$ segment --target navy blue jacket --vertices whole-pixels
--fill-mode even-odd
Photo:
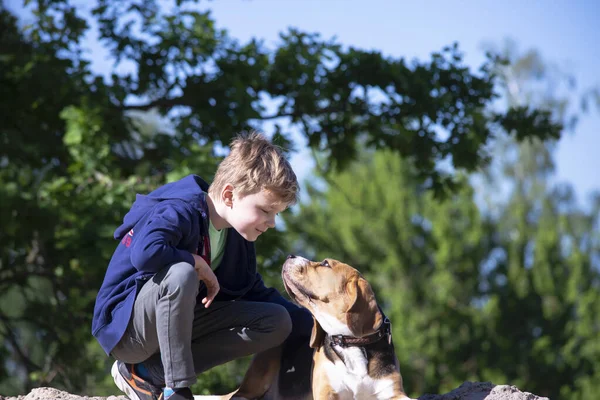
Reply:
[[[122,225],[113,233],[119,243],[108,266],[105,277],[96,299],[92,324],[92,333],[98,340],[105,352],[109,354],[123,336],[131,316],[135,298],[139,290],[148,279],[162,269],[179,262],[195,263],[191,253],[201,254],[200,250],[208,240],[208,209],[205,196],[209,185],[196,175],[190,175],[178,181],[164,185],[147,195],[137,195],[133,206],[125,216]],[[276,289],[266,288],[257,270],[254,244],[246,240],[233,229],[229,229],[222,261],[215,271],[221,289],[214,301],[234,300],[238,299],[250,301],[273,302],[284,306],[290,313],[293,323],[292,336],[308,336],[312,327],[312,318],[309,312],[283,298]],[[199,299],[206,297],[206,286],[200,281]]]

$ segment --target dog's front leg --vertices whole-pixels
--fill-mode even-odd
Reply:
[[[276,347],[269,349],[257,354],[252,360],[250,365],[244,377],[239,389],[234,393],[230,400],[252,400],[261,398],[268,390],[276,377],[280,367],[282,347],[277,345]]]
[[[313,399],[316,400],[342,400],[342,398],[339,394],[334,392],[331,386],[327,385],[321,385],[317,390],[313,389]]]
[[[344,396],[342,396],[334,390],[330,383],[327,372],[324,367],[325,363],[329,362],[323,355],[322,349],[318,349],[315,353],[313,359],[312,384],[312,396],[314,400],[344,400]]]

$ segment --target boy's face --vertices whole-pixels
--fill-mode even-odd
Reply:
[[[239,234],[247,240],[253,242],[263,233],[268,229],[275,226],[275,216],[286,209],[287,205],[280,202],[277,197],[268,191],[264,190],[259,192],[241,197],[234,191],[231,201],[226,220]]]

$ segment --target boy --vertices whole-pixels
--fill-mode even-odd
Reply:
[[[232,142],[230,154],[220,163],[211,187],[197,176],[192,175],[160,187],[146,196],[139,195],[114,235],[120,242],[110,262],[95,304],[92,331],[106,353],[116,358],[111,371],[117,386],[133,400],[176,400],[193,398],[190,388],[198,374],[220,364],[279,345],[293,332],[296,337],[310,335],[313,319],[307,311],[287,301],[274,289],[266,288],[256,269],[254,241],[268,229],[275,227],[275,215],[296,202],[299,188],[295,174],[280,150],[258,133],[239,136]]]

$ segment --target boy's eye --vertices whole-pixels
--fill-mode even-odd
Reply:
[[[267,214],[270,212],[264,209],[262,209],[260,210],[266,214]]]

